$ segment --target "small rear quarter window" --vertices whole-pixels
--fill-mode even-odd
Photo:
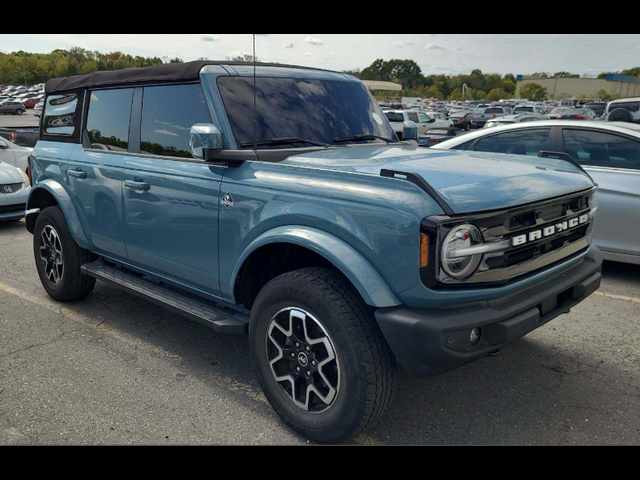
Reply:
[[[73,136],[75,133],[76,117],[78,109],[78,96],[75,94],[58,95],[48,96],[43,115],[43,130],[46,135],[59,136]]]

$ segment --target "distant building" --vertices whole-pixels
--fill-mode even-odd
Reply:
[[[525,85],[532,83],[539,84],[547,89],[547,99],[580,98],[586,98],[593,99],[598,97],[598,93],[602,90],[606,91],[611,96],[617,95],[622,98],[635,97],[640,97],[640,78],[620,75],[607,75],[606,79],[574,78],[551,78],[518,76],[516,97],[520,97],[521,88]]]

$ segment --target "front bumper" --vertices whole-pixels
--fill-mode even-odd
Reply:
[[[502,298],[456,308],[438,309],[414,309],[406,307],[395,307],[376,311],[376,319],[399,363],[408,371],[417,376],[435,375],[456,369],[481,358],[519,339],[569,311],[599,289],[601,283],[602,255],[597,248],[592,247],[583,262],[563,273],[527,290]],[[472,346],[470,339],[472,329],[481,328],[481,337],[477,346]]]

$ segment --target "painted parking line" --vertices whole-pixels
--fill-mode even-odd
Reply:
[[[612,299],[624,301],[633,303],[637,303],[640,304],[640,298],[638,298],[609,294],[602,292],[596,292],[595,295],[598,296],[607,298]]]

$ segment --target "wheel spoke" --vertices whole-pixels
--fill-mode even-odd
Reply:
[[[61,283],[64,273],[64,254],[61,240],[58,234],[51,225],[47,225],[43,230],[41,234],[41,245],[39,249],[40,254],[40,258],[43,263],[45,276],[51,282],[56,286]]]
[[[340,382],[340,373],[337,355],[331,339],[321,323],[310,314],[300,309],[290,308],[280,312],[271,320],[267,337],[267,353],[270,366],[276,382],[291,401],[300,408],[310,413],[322,413],[332,406],[339,392]]]

